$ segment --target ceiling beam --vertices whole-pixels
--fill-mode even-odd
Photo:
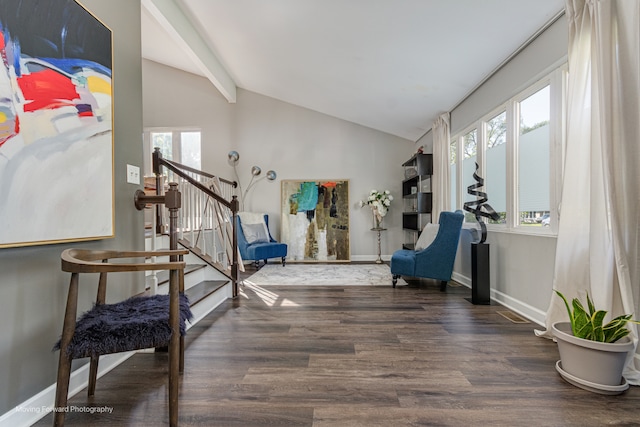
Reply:
[[[234,81],[203,39],[193,27],[189,20],[173,0],[142,0],[142,4],[164,29],[180,48],[184,50],[194,63],[230,103],[236,103],[236,86]]]

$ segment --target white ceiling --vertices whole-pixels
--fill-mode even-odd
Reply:
[[[416,141],[428,131],[439,114],[450,110],[516,50],[564,8],[564,0],[142,0],[142,54],[145,58],[209,78],[230,102],[235,102],[235,86],[404,138]]]

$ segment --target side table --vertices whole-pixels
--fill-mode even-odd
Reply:
[[[381,232],[387,230],[386,228],[376,227],[370,229],[373,231],[377,232],[377,258],[375,262],[379,264],[383,262],[381,258]]]

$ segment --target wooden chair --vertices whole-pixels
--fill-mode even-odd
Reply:
[[[54,349],[60,349],[55,404],[56,408],[66,408],[72,359],[90,357],[90,367],[88,387],[88,395],[93,396],[95,392],[99,355],[158,347],[169,347],[169,403],[170,425],[177,426],[178,414],[178,387],[179,375],[184,369],[184,345],[185,321],[191,318],[188,301],[184,294],[184,273],[185,263],[182,259],[188,250],[142,251],[125,252],[117,251],[68,249],[61,254],[62,270],[71,273],[70,283],[61,337]],[[169,295],[139,296],[114,304],[105,304],[107,273],[148,271],[149,270],[170,270]],[[79,273],[100,273],[95,306],[76,321],[79,277]],[[54,418],[54,426],[64,426],[65,410],[56,410]],[[169,256],[170,262],[144,262],[148,257]],[[114,263],[109,259],[142,258],[140,263],[118,261]],[[127,322],[122,322],[121,315],[123,311],[136,314]]]

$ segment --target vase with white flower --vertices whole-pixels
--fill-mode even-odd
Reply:
[[[374,189],[370,191],[370,193],[366,200],[360,202],[360,207],[367,205],[372,209],[374,229],[378,229],[382,228],[382,220],[387,213],[393,199],[393,196],[391,195],[389,190],[379,191]]]

